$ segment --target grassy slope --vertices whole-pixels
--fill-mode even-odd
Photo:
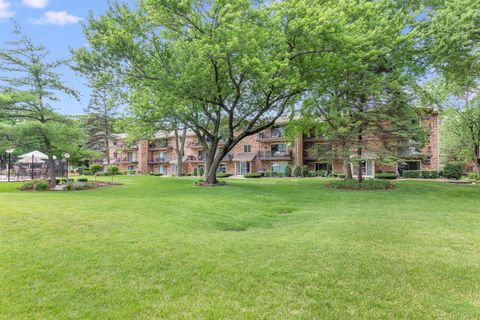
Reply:
[[[214,188],[194,187],[189,179],[182,180],[154,177],[123,178],[124,185],[112,188],[70,193],[20,193],[10,185],[0,183],[0,318],[90,318],[105,319],[138,318],[197,319],[236,318],[240,319],[375,318],[480,318],[480,187],[421,182],[401,182],[395,191],[355,192],[324,189],[324,180],[229,180],[228,187]]]

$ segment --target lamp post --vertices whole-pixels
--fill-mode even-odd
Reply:
[[[66,178],[68,182],[69,165],[69,161],[70,155],[69,153],[65,153],[64,156],[66,160]]]
[[[11,149],[7,149],[6,151],[8,155],[8,165],[7,176],[8,182],[10,182],[10,178],[11,162],[11,155],[14,151],[14,148],[9,148]]]
[[[58,172],[57,173],[58,166],[56,164],[57,157],[55,156],[51,157],[53,158],[53,171],[55,175],[55,179],[56,179],[58,175],[57,176]]]

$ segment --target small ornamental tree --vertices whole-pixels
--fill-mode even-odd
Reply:
[[[92,174],[95,174],[102,171],[103,170],[103,166],[99,164],[93,164],[90,166],[90,170]]]

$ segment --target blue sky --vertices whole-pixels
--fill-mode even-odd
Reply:
[[[21,26],[26,34],[36,43],[44,44],[49,50],[52,58],[70,58],[69,48],[78,48],[87,44],[79,22],[88,16],[89,11],[93,11],[95,15],[101,15],[108,7],[108,0],[0,0],[0,45],[3,46],[5,42],[12,39],[12,24],[10,19],[15,19]],[[69,86],[79,91],[82,95],[80,102],[61,95],[61,100],[54,105],[58,111],[67,114],[76,114],[81,113],[88,102],[90,92],[85,85],[85,79],[76,74],[68,68],[58,70],[63,74],[63,78]],[[135,0],[124,0],[120,2],[128,2],[133,4]]]

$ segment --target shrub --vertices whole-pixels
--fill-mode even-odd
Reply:
[[[472,172],[468,174],[468,178],[474,180],[478,180],[480,179],[479,175],[476,172]]]
[[[33,190],[35,186],[35,182],[33,181],[29,181],[24,183],[18,188],[23,191],[29,190]]]
[[[302,173],[301,168],[297,165],[295,165],[294,170],[294,177],[301,177]]]
[[[161,173],[150,173],[150,176],[163,176],[163,174]]]
[[[264,176],[266,177],[270,177],[271,176],[271,172],[269,171],[265,171]]]
[[[317,170],[316,172],[318,176],[322,177],[326,177],[328,175],[328,171],[326,170]]]
[[[371,180],[365,180],[359,183],[357,180],[339,180],[330,182],[326,186],[329,188],[335,189],[356,190],[387,190],[395,188],[394,184],[387,180],[375,180],[369,179]]]
[[[92,174],[94,174],[103,170],[103,166],[99,164],[94,164],[90,166],[90,170]]]
[[[127,175],[136,175],[137,173],[137,171],[135,170],[127,170]]]
[[[49,189],[49,185],[48,182],[39,180],[34,182],[34,189],[37,191],[45,191]]]
[[[248,173],[243,176],[246,178],[261,178],[261,174],[259,173]]]
[[[437,171],[427,171],[423,170],[425,171],[421,171],[421,174],[422,178],[427,179],[436,179],[440,176],[439,175]]]
[[[193,176],[197,176],[198,174],[198,169],[196,168],[194,168],[192,174]]]
[[[88,176],[89,175],[93,175],[92,171],[90,169],[86,169],[83,171],[83,175],[87,175]]]
[[[108,167],[107,172],[110,175],[118,175],[120,172],[119,167],[112,165]]]
[[[346,174],[342,173],[337,173],[334,175],[338,178],[345,179],[346,178]]]
[[[198,174],[199,176],[203,176],[205,172],[205,169],[203,167],[199,167],[201,168],[198,168]]]
[[[302,177],[309,177],[309,169],[307,165],[303,165],[301,169]]]
[[[460,180],[463,174],[463,165],[459,163],[451,162],[452,163],[447,163],[444,168],[443,173],[444,177],[449,179],[453,179]]]
[[[309,177],[317,177],[318,175],[318,173],[314,171],[309,171],[308,174]]]
[[[106,172],[99,172],[95,173],[95,176],[110,176],[110,174]]]
[[[229,173],[224,173],[220,172],[216,174],[216,177],[219,178],[227,178],[233,175]]]
[[[290,177],[291,175],[291,169],[290,165],[287,164],[284,169],[284,176],[286,177]]]
[[[381,179],[390,180],[397,179],[397,174],[392,172],[387,172],[385,173],[376,173],[375,176],[376,179]]]
[[[402,176],[405,178],[421,178],[421,171],[419,170],[405,170],[402,172]]]
[[[88,179],[86,178],[78,178],[77,181],[80,182],[84,183],[88,182]]]

